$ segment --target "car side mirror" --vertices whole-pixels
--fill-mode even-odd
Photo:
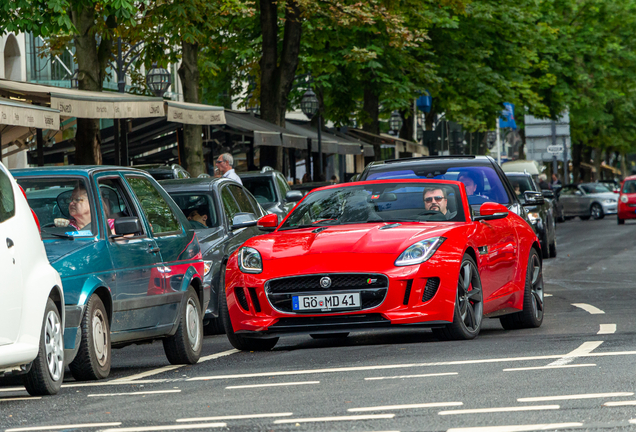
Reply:
[[[297,202],[301,200],[302,200],[303,196],[304,196],[302,192],[298,190],[291,190],[286,193],[285,200],[287,202]]]
[[[114,231],[116,234],[110,237],[117,237],[131,235],[138,235],[143,234],[143,229],[140,221],[138,217],[121,217],[114,219]]]
[[[542,194],[544,198],[550,199],[554,199],[555,198],[555,194],[553,191],[549,190],[542,190]]]
[[[474,216],[472,221],[486,221],[506,218],[509,213],[508,208],[500,204],[492,202],[487,202],[482,204],[480,208],[480,215]]]
[[[540,205],[544,204],[544,196],[541,192],[529,191],[525,191],[524,194],[524,198],[525,202],[522,204],[525,206],[533,206]]]
[[[258,228],[262,231],[270,232],[275,230],[278,225],[278,215],[274,214],[269,214],[258,219],[257,224]]]
[[[249,227],[257,225],[257,219],[253,213],[242,212],[234,215],[233,218],[231,228],[232,231],[238,229]]]

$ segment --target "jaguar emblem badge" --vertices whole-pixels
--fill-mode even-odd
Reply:
[[[330,287],[332,283],[331,279],[328,277],[322,277],[320,280],[320,286],[325,289]]]

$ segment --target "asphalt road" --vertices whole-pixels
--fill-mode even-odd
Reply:
[[[558,258],[545,261],[546,315],[541,329],[504,331],[497,320],[487,320],[478,339],[466,342],[438,342],[428,330],[354,334],[343,340],[315,340],[302,336],[283,338],[273,351],[263,353],[235,352],[224,336],[206,337],[202,361],[197,366],[175,367],[168,364],[160,342],[113,351],[112,377],[102,382],[77,384],[69,376],[57,397],[30,398],[24,389],[11,382],[0,382],[0,430],[128,430],[333,431],[421,431],[636,430],[636,316],[636,222],[618,226],[613,216],[599,221],[569,221],[558,225]]]

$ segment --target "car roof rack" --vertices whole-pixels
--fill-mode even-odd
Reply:
[[[428,156],[408,158],[394,159],[385,160],[384,163],[390,163],[405,162],[421,160],[447,159],[475,159],[477,155],[449,155],[445,156]]]

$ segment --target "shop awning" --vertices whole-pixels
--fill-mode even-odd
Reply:
[[[400,152],[407,152],[416,153],[424,155],[429,155],[428,148],[415,142],[407,140],[387,134],[382,133],[378,135],[359,129],[350,128],[348,132],[351,136],[364,140],[371,144],[378,144],[382,145],[395,146],[397,145]]]
[[[8,126],[59,130],[60,118],[59,111],[54,109],[18,102],[12,100],[0,98],[0,124]]]
[[[161,117],[165,116],[164,102],[163,98],[141,96],[107,91],[99,92],[62,88],[37,84],[0,79],[0,95],[7,98],[11,97],[33,102],[59,110],[61,116],[82,118],[101,119],[134,118]]]
[[[166,107],[167,119],[172,122],[197,125],[221,125],[226,124],[224,108],[209,105],[170,101],[166,101]]]
[[[282,128],[276,125],[255,117],[250,113],[226,110],[225,117],[227,126],[233,129],[241,131],[248,135],[254,136],[254,146],[281,146],[289,148],[307,149],[307,144],[306,137],[288,128]]]
[[[321,149],[324,154],[361,154],[362,152],[359,144],[350,141],[325,131],[321,131]],[[308,123],[304,122],[294,121],[289,118],[286,122],[286,128],[297,133],[305,136],[311,140],[312,146],[312,152],[318,152],[318,138],[317,129],[311,127]]]

